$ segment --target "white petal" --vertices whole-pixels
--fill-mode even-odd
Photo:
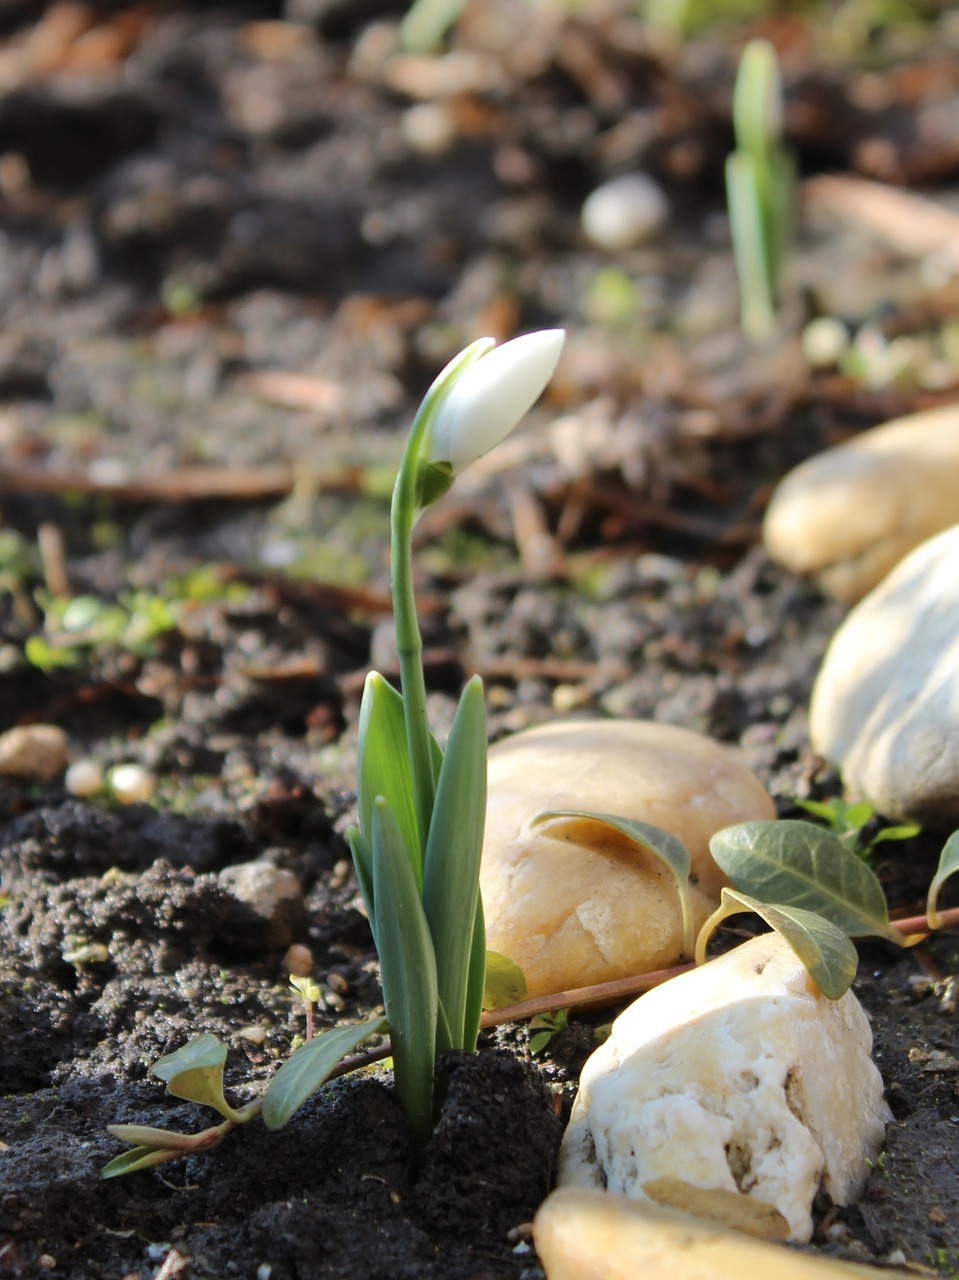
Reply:
[[[455,474],[486,453],[507,436],[540,395],[554,373],[565,339],[564,330],[554,329],[530,333],[497,347],[465,369],[453,385],[437,412],[426,448],[427,461],[450,463]]]

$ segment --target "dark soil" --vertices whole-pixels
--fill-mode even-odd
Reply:
[[[110,1183],[98,1171],[120,1149],[105,1125],[133,1122],[196,1130],[211,1117],[168,1097],[148,1066],[202,1031],[230,1043],[226,1081],[232,1100],[256,1097],[304,1027],[283,960],[290,942],[311,947],[322,1025],[371,1015],[380,999],[375,956],[342,834],[352,815],[357,703],[367,669],[392,669],[385,502],[403,434],[426,384],[448,357],[473,337],[562,323],[570,333],[561,378],[520,435],[466,475],[422,523],[419,567],[432,715],[442,731],[467,673],[485,675],[494,737],[560,713],[652,717],[738,743],[787,815],[800,797],[836,795],[839,783],[808,750],[805,713],[812,679],[842,610],[765,559],[757,526],[772,483],[800,458],[882,419],[956,394],[942,360],[955,289],[856,227],[803,219],[786,284],[781,340],[760,350],[741,339],[721,183],[732,79],[743,39],[762,30],[780,44],[789,92],[788,131],[805,173],[830,168],[894,182],[955,183],[959,159],[944,122],[955,109],[954,14],[925,5],[913,25],[851,30],[791,17],[702,32],[683,45],[656,38],[626,2],[563,13],[513,0],[468,5],[456,36],[453,93],[434,85],[445,64],[392,61],[399,2],[250,4],[75,7],[8,3],[0,14],[0,538],[0,726],[56,722],[68,731],[73,759],[142,762],[159,781],[150,807],[68,797],[61,784],[4,779],[0,793],[0,1275],[93,1278],[255,1277],[259,1280],[540,1277],[527,1226],[548,1189],[579,1069],[614,1010],[577,1018],[534,1058],[522,1025],[485,1033],[481,1054],[444,1061],[445,1107],[429,1147],[416,1152],[384,1071],[366,1070],[325,1088],[278,1134],[251,1123],[215,1151]],[[866,946],[856,987],[870,1014],[895,1123],[858,1208],[821,1207],[815,1247],[848,1256],[908,1260],[950,1276],[959,1269],[957,943],[948,934],[909,954]],[[641,167],[664,184],[675,215],[658,243],[613,258],[589,247],[577,229],[581,201],[604,178]],[[810,372],[798,351],[798,327],[818,311],[915,343],[915,361],[889,377]],[[303,908],[277,924],[242,906],[217,873],[259,857],[297,875]],[[894,909],[920,911],[942,838],[933,833],[876,855]],[[43,600],[68,592],[122,605],[142,623],[154,596],[170,611],[162,627],[66,633]],[[429,156],[410,144],[412,84],[454,130],[454,145]],[[628,308],[610,306],[608,267],[631,289]],[[44,639],[61,661],[38,668],[29,640]]]

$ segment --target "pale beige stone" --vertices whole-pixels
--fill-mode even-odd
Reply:
[[[596,1191],[568,1188],[553,1192],[540,1207],[533,1224],[535,1248],[548,1280],[879,1280],[890,1275],[888,1270],[823,1258],[763,1242],[681,1212]]]
[[[695,1186],[743,1193],[779,1211],[789,1225],[790,1240],[807,1241],[812,1233],[811,1206],[821,1186],[839,1205],[853,1202],[879,1149],[889,1115],[878,1070],[870,1058],[872,1037],[866,1016],[851,990],[836,1002],[823,996],[789,946],[778,934],[765,934],[643,995],[614,1022],[610,1038],[587,1060],[560,1156],[559,1184],[604,1190],[633,1199],[646,1198],[645,1185],[667,1177]]]
[[[813,690],[810,711],[810,737],[814,750],[840,768],[846,788],[888,818],[916,822],[925,827],[947,831],[959,827],[959,528],[958,524],[919,546],[852,610],[831,641]]]
[[[65,732],[57,726],[42,724],[15,727],[0,734],[0,774],[32,781],[50,781],[66,769],[68,755],[68,742]]]
[[[959,512],[959,404],[951,404],[898,419],[862,433],[843,444],[810,458],[785,477],[773,495],[765,518],[763,536],[769,555],[796,572],[815,576],[825,592],[851,603],[866,594],[916,545],[956,522]]]
[[[490,752],[487,820],[481,876],[489,948],[511,957],[524,971],[530,996],[606,981],[671,965],[682,958],[682,923],[675,883],[667,869],[654,857],[601,825],[583,820],[533,827],[533,819],[547,810],[578,809],[621,816],[663,828],[682,840],[690,851],[695,886],[692,893],[696,918],[701,922],[716,903],[724,878],[708,852],[708,840],[719,829],[743,821],[775,817],[774,805],[760,783],[734,750],[688,730],[651,722],[594,720],[555,723],[521,732],[495,745]]]

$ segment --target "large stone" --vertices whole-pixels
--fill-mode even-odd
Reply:
[[[657,859],[605,827],[583,819],[533,827],[533,820],[544,811],[576,809],[625,817],[663,828],[682,840],[691,853],[694,915],[701,922],[717,902],[724,878],[708,852],[708,840],[717,830],[741,821],[774,817],[774,806],[765,790],[734,750],[688,730],[650,722],[609,720],[556,723],[525,731],[493,746],[489,759],[489,794],[481,879],[489,947],[508,956],[524,969],[529,995],[557,992],[672,965],[683,957],[682,921],[675,881]]]
[[[731,1280],[879,1280],[892,1274],[888,1270],[823,1258],[751,1239],[737,1232],[677,1211],[598,1192],[568,1188],[553,1192],[540,1207],[533,1224],[536,1251],[549,1280]]]
[[[815,751],[840,768],[846,788],[888,818],[913,821],[934,829],[951,830],[959,826],[959,524],[918,547],[853,609],[832,639],[813,690],[810,712],[810,738]]]
[[[853,1202],[880,1147],[888,1114],[879,1073],[870,1057],[872,1035],[865,1015],[851,990],[837,1002],[824,998],[797,957],[778,934],[765,934],[641,996],[614,1022],[610,1038],[587,1060],[560,1156],[559,1184],[604,1190],[633,1199],[648,1198],[644,1188],[662,1178],[747,1195],[777,1210],[787,1221],[791,1240],[808,1241],[812,1232],[811,1206],[821,1186],[838,1205]]]
[[[951,404],[893,421],[860,434],[841,445],[810,458],[785,477],[774,494],[766,514],[763,536],[769,554],[797,573],[814,575],[825,592],[852,603],[870,591],[903,557],[921,542],[956,522],[959,487],[959,404]]]

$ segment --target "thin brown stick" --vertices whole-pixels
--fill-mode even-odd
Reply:
[[[603,1007],[630,996],[640,994],[694,968],[694,964],[690,963],[617,980],[535,997],[500,1009],[486,1011],[482,1014],[481,1027],[485,1029],[508,1022],[519,1021],[559,1009],[582,1009]],[[376,1049],[344,1059],[331,1074],[331,1079],[374,1064],[391,1055],[391,1045],[387,1042]],[[904,934],[929,933],[926,917],[922,915],[892,921],[893,928]],[[941,929],[959,925],[959,906],[940,913]]]

